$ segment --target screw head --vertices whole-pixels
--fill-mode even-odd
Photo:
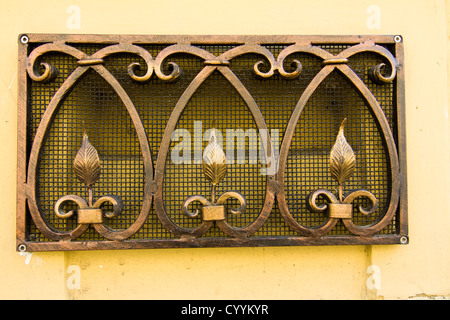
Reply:
[[[25,244],[21,244],[18,246],[18,250],[21,252],[25,252],[27,248]]]
[[[400,43],[402,41],[402,37],[400,35],[396,35],[395,37],[394,35],[394,40],[396,43]]]
[[[400,239],[400,243],[403,244],[407,244],[408,242],[408,237],[404,236],[403,235]]]
[[[23,44],[27,44],[29,41],[29,39],[27,35],[22,35],[20,38],[20,42]]]

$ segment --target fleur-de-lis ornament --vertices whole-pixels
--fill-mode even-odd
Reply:
[[[211,201],[207,200],[205,197],[197,195],[192,196],[186,199],[182,206],[182,212],[186,215],[193,218],[198,216],[199,211],[197,210],[193,213],[188,210],[188,206],[193,202],[197,201],[203,204],[202,211],[202,217],[204,221],[211,221],[226,220],[226,212],[224,204],[227,199],[232,198],[236,198],[240,203],[240,207],[237,209],[230,209],[231,213],[236,214],[242,213],[246,207],[246,200],[243,195],[236,191],[228,191],[223,194],[216,200],[215,189],[217,184],[218,184],[223,180],[227,173],[226,157],[221,147],[217,142],[216,131],[214,127],[211,130],[209,142],[203,153],[203,163],[202,161],[203,172],[206,177],[212,184],[211,191]]]
[[[88,197],[89,205],[92,206],[93,194],[93,186],[100,176],[101,172],[101,168],[100,159],[97,151],[94,147],[90,142],[83,123],[83,137],[81,146],[77,153],[73,163],[73,168],[78,180],[85,184],[88,190]]]
[[[332,177],[337,181],[338,185],[338,191],[339,201],[343,202],[343,186],[344,182],[348,180],[353,174],[355,170],[356,159],[353,151],[351,147],[348,143],[344,135],[344,129],[347,119],[344,119],[341,124],[335,143],[332,148],[330,155],[330,172]]]
[[[372,193],[366,190],[360,189],[351,192],[344,196],[343,187],[344,183],[352,176],[355,170],[356,162],[356,157],[351,147],[348,143],[344,134],[344,130],[347,119],[343,119],[336,140],[331,150],[330,157],[330,171],[332,178],[338,182],[338,197],[328,190],[322,189],[318,189],[311,194],[308,199],[308,207],[311,211],[318,212],[323,212],[327,210],[330,218],[351,219],[353,214],[353,200],[360,197],[365,197],[369,199],[371,203],[370,207],[357,206],[360,213],[368,215],[374,212],[378,209],[378,201]],[[325,204],[317,204],[316,201],[319,196],[324,196],[330,201]]]
[[[212,185],[211,200],[214,204],[215,198],[215,186],[227,175],[226,157],[223,151],[217,141],[216,133],[214,127],[211,131],[209,143],[205,149],[203,155],[203,172],[205,176],[209,179]]]
[[[79,224],[92,224],[103,223],[103,217],[111,218],[120,214],[123,209],[123,204],[121,198],[115,195],[106,195],[100,198],[94,203],[94,191],[93,186],[99,179],[101,172],[101,165],[97,150],[90,142],[83,122],[83,137],[81,146],[76,155],[73,163],[73,167],[76,177],[86,186],[88,195],[88,201],[77,195],[67,195],[62,197],[55,203],[54,210],[55,214],[60,218],[67,219],[73,216],[76,211]],[[77,204],[78,208],[67,212],[63,212],[62,205],[66,202],[73,202]],[[105,203],[111,203],[113,206],[113,212],[104,212],[100,207]]]

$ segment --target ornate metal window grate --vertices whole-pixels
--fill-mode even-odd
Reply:
[[[401,36],[123,36],[30,34],[19,37],[18,191],[17,228],[18,249],[27,251],[182,247],[377,244],[407,243],[403,51]]]

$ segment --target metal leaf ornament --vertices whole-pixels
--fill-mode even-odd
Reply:
[[[97,151],[94,147],[89,141],[88,136],[85,129],[83,133],[83,138],[81,146],[76,155],[73,165],[75,173],[78,179],[88,187],[92,186],[99,178],[101,171],[101,166],[99,157]]]
[[[227,172],[226,161],[226,157],[221,147],[217,142],[216,133],[214,127],[211,131],[209,143],[205,149],[203,155],[203,172],[205,176],[209,179],[214,186],[220,182],[225,176]]]
[[[342,184],[354,173],[356,160],[355,155],[351,147],[348,143],[344,135],[344,129],[347,119],[344,119],[341,124],[339,132],[337,136],[336,141],[332,148],[330,155],[330,171],[333,178],[338,182],[339,188],[340,197],[342,197]]]

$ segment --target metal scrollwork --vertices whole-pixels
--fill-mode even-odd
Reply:
[[[340,220],[352,234],[368,238],[384,229],[402,209],[399,205],[402,193],[401,161],[398,156],[405,151],[397,146],[402,133],[395,136],[383,109],[367,83],[351,68],[352,57],[367,52],[374,54],[384,62],[368,68],[365,73],[370,81],[380,85],[391,83],[398,77],[400,85],[403,81],[402,60],[394,56],[388,47],[377,43],[396,45],[402,56],[403,52],[398,39],[393,42],[385,38],[376,43],[377,37],[351,37],[346,41],[333,42],[335,38],[283,36],[277,37],[232,37],[223,43],[217,38],[187,37],[186,39],[149,37],[110,36],[100,42],[98,38],[75,39],[64,36],[29,36],[21,36],[22,54],[22,86],[27,87],[27,74],[30,80],[47,84],[60,76],[58,71],[45,56],[48,52],[69,56],[73,69],[52,96],[37,124],[32,141],[28,141],[26,109],[30,107],[27,93],[21,96],[21,109],[25,119],[21,126],[22,154],[30,154],[22,159],[20,199],[28,209],[34,224],[46,238],[66,243],[81,236],[91,225],[99,234],[112,241],[139,241],[132,238],[148,220],[149,215],[154,213],[157,220],[179,242],[202,237],[214,224],[229,237],[230,243],[237,243],[245,238],[256,237],[271,214],[276,203],[280,217],[290,230],[298,234],[297,240],[310,237],[317,241],[333,229]],[[277,74],[285,79],[298,79],[307,64],[298,55],[310,55],[318,59],[319,70],[299,94],[299,98],[286,120],[276,165],[278,171],[266,177],[264,201],[258,211],[247,207],[247,199],[239,191],[227,191],[220,195],[216,195],[217,187],[226,178],[228,169],[224,152],[216,139],[216,130],[212,128],[209,142],[203,153],[202,171],[211,186],[210,196],[191,195],[173,212],[167,211],[164,201],[164,180],[172,134],[189,102],[206,80],[214,73],[221,75],[235,90],[248,109],[258,130],[268,130],[265,115],[243,79],[234,70],[233,59],[247,54],[258,56],[248,65],[248,72],[256,76],[258,84]],[[77,227],[72,230],[58,230],[47,221],[39,202],[39,174],[40,158],[49,132],[62,103],[89,71],[94,71],[111,87],[121,100],[136,132],[143,162],[144,174],[143,196],[139,214],[122,230],[113,230],[104,222],[123,213],[124,205],[121,198],[116,195],[105,195],[94,200],[94,185],[98,182],[102,169],[98,152],[90,142],[85,128],[81,146],[74,159],[73,168],[77,179],[86,186],[87,197],[73,194],[63,196],[54,202],[60,195],[51,200],[56,217],[63,219],[77,218]],[[335,71],[339,72],[358,92],[372,115],[384,146],[387,162],[388,194],[382,199],[383,211],[370,225],[361,226],[353,223],[353,214],[371,215],[379,209],[379,201],[371,191],[360,189],[344,193],[344,187],[355,172],[356,157],[344,134],[346,118],[342,123],[330,153],[329,172],[337,184],[336,192],[320,188],[312,192],[305,202],[310,212],[327,214],[326,220],[322,225],[311,227],[302,225],[298,213],[291,213],[288,206],[285,176],[289,174],[288,156],[299,120],[311,97],[330,74]],[[108,70],[108,58],[117,54],[131,54],[136,60],[123,67],[122,73],[139,83],[146,83],[153,77],[165,82],[173,82],[183,77],[182,65],[170,60],[175,55],[188,55],[201,60],[204,66],[191,80],[174,104],[167,122],[160,129],[163,133],[156,156],[152,154],[146,128],[126,86]],[[103,45],[95,52],[87,55],[74,44],[88,43],[86,39]],[[226,218],[244,213],[247,208],[246,226],[241,228],[230,225],[237,222]],[[324,49],[327,43],[347,45],[345,49],[335,54]],[[196,222],[185,218],[180,226],[172,216],[181,214],[189,218],[201,218],[199,226],[191,227]],[[164,46],[154,57],[145,46],[156,44]],[[223,45],[230,46],[220,53],[209,52],[208,46]],[[270,44],[284,46],[276,54],[269,49]],[[233,199],[237,206],[231,208],[226,205],[228,199]],[[355,200],[363,198],[366,205],[354,205]],[[273,150],[272,140],[268,137],[268,149]],[[184,220],[190,220],[187,227],[183,227]],[[37,44],[29,48],[29,42]],[[251,223],[249,216],[256,217]],[[201,209],[192,210],[195,205]]]

